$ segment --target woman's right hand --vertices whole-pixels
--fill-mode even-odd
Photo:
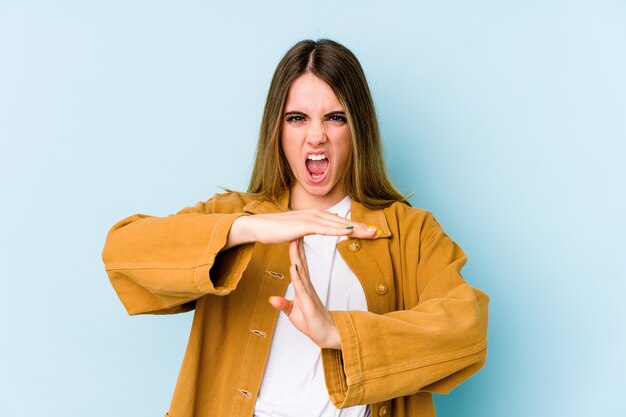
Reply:
[[[240,245],[253,242],[258,242],[266,244],[275,244],[288,242],[309,235],[317,234],[331,236],[349,236],[367,239],[374,239],[378,237],[376,227],[368,226],[339,216],[320,209],[308,209],[291,211],[282,213],[260,214],[238,217],[232,224],[227,243],[223,250]]]

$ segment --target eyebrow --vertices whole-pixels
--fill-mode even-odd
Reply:
[[[346,112],[342,110],[338,110],[336,111],[332,111],[323,115],[325,116],[323,117],[327,117],[335,115],[341,115],[345,116]],[[294,111],[289,111],[284,113],[284,116],[295,115],[307,115],[305,112],[293,110]]]

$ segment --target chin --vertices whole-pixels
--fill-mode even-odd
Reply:
[[[318,187],[311,188],[305,187],[306,192],[311,195],[313,196],[320,197],[324,197],[330,194],[332,190],[331,190],[326,187],[322,188]]]

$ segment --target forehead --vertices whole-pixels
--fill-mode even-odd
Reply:
[[[285,106],[285,111],[301,111],[310,114],[324,114],[330,112],[344,110],[332,89],[327,83],[314,75],[310,73],[305,73],[293,81],[289,89]]]

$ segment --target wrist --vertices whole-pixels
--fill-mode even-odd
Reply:
[[[249,226],[249,219],[253,216],[245,215],[246,216],[241,216],[235,219],[231,225],[227,240],[227,243],[223,250],[225,250],[237,246],[253,242],[254,240],[251,229]]]
[[[333,328],[325,344],[324,348],[331,349],[341,350],[341,342],[339,334],[336,328]]]
[[[331,326],[327,335],[323,348],[341,350],[341,340],[340,335],[332,317],[331,318]]]

